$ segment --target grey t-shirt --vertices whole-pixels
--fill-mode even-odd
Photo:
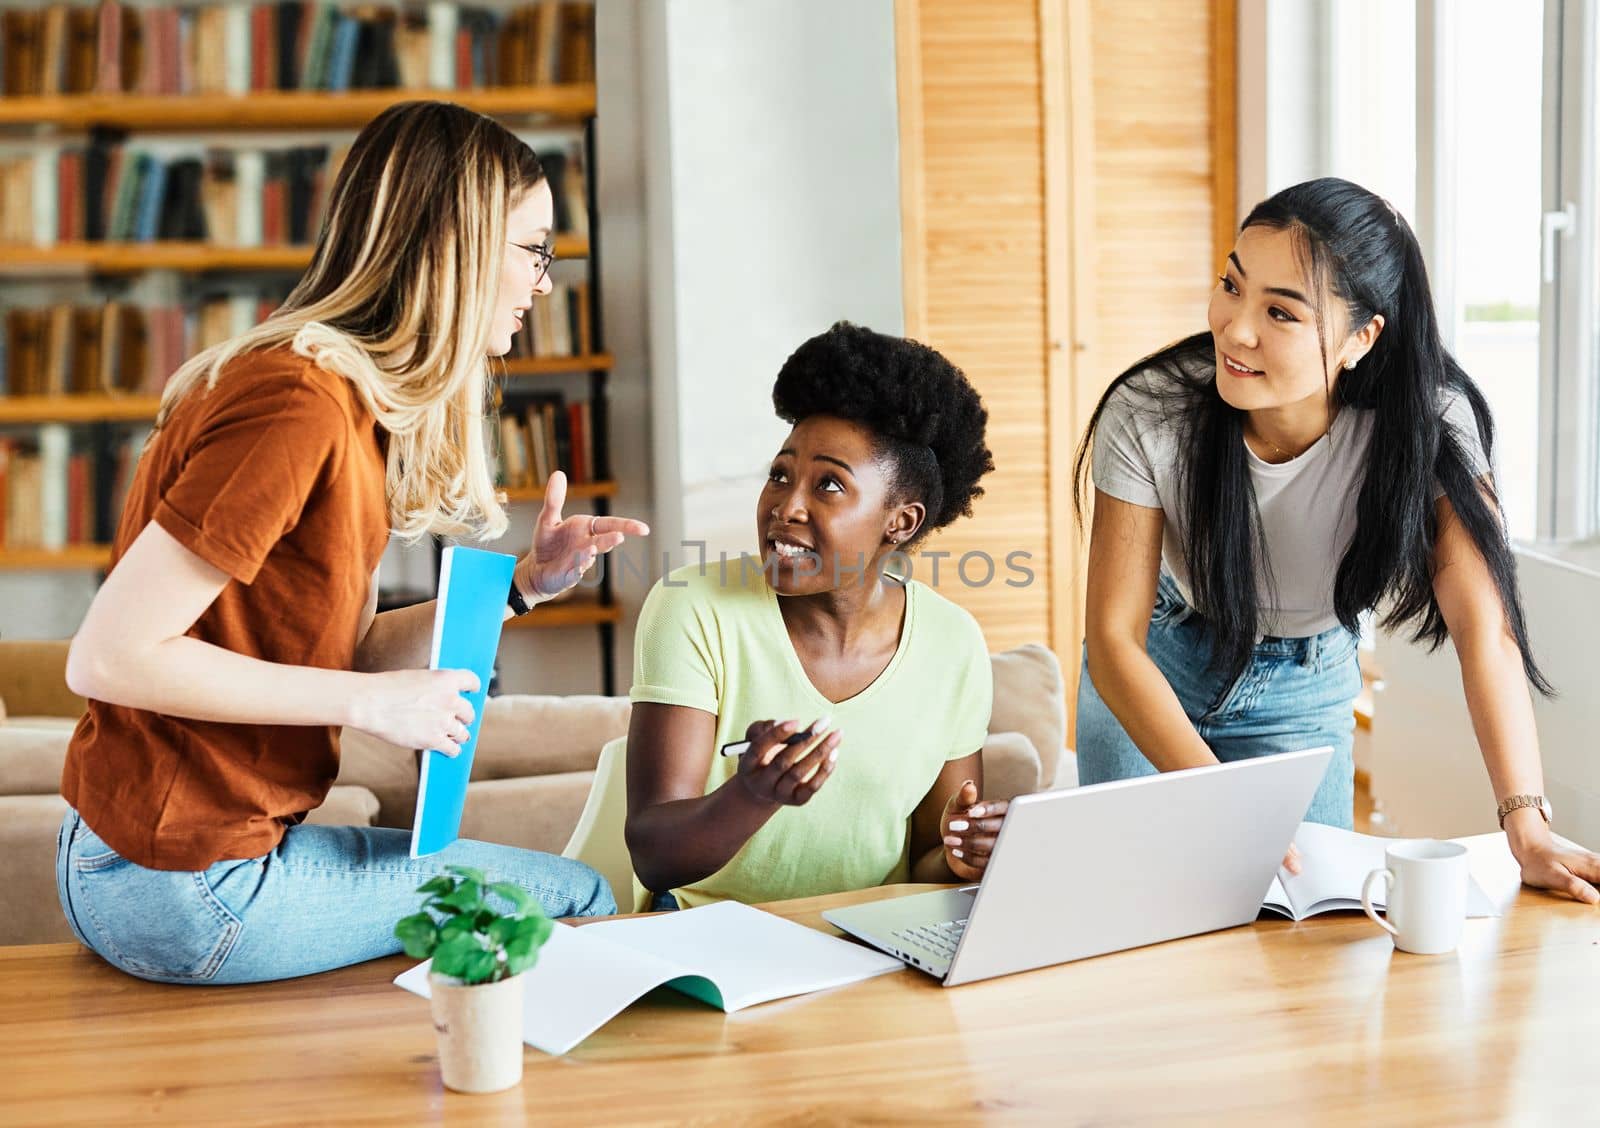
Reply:
[[[1338,412],[1328,432],[1301,456],[1282,464],[1267,463],[1245,448],[1273,582],[1258,563],[1258,628],[1263,635],[1304,638],[1339,625],[1333,602],[1336,571],[1356,531],[1356,506],[1372,432],[1372,411],[1345,407]],[[1099,490],[1124,502],[1165,511],[1162,562],[1189,600],[1192,588],[1180,537],[1183,518],[1176,478],[1180,401],[1158,397],[1150,389],[1165,385],[1170,377],[1154,371],[1133,376],[1111,396],[1101,417],[1093,446],[1093,482]],[[1444,413],[1480,476],[1488,471],[1469,402],[1458,394],[1448,402]]]

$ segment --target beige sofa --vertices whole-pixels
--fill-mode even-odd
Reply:
[[[0,945],[68,940],[72,938],[57,903],[54,870],[56,832],[66,805],[57,792],[67,740],[83,704],[63,683],[66,643],[0,642],[0,941]],[[511,695],[493,698],[485,711],[462,828],[463,836],[559,853],[567,847],[589,794],[601,747],[626,731],[631,706],[624,697]],[[1053,654],[1041,646],[1027,646],[994,655],[995,693],[990,735],[984,749],[987,796],[1004,797],[1077,783],[1074,759],[1065,749],[1065,707],[1061,671]],[[414,754],[348,730],[337,784],[310,820],[328,824],[410,827],[415,810],[416,766]]]

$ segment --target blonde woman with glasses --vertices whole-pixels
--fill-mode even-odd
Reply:
[[[110,571],[69,651],[67,681],[91,703],[71,742],[61,787],[70,807],[60,830],[57,867],[60,902],[79,940],[117,967],[140,978],[179,983],[248,983],[318,972],[399,951],[392,925],[414,905],[417,884],[455,862],[532,891],[552,916],[611,914],[615,902],[602,877],[576,861],[465,840],[430,858],[410,859],[408,833],[396,829],[305,825],[338,774],[340,727],[356,728],[404,748],[451,748],[466,740],[472,673],[426,670],[433,604],[375,614],[377,567],[392,530],[412,542],[430,534],[493,539],[507,528],[483,441],[488,357],[504,355],[533,296],[547,293],[553,197],[534,152],[493,120],[449,104],[424,102],[394,106],[361,131],[336,181],[310,268],[282,307],[258,328],[195,357],[173,374],[120,520]],[[570,588],[601,553],[648,529],[634,520],[561,514],[566,481],[556,474],[507,601],[518,610]]]

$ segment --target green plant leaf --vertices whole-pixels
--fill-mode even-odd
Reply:
[[[498,944],[507,944],[512,940],[525,937],[531,938],[536,945],[543,943],[549,932],[549,922],[541,917],[516,917],[498,917],[487,931],[492,940]]]
[[[425,913],[420,912],[401,919],[395,926],[395,934],[402,942],[406,954],[413,958],[424,959],[432,955],[438,939],[438,933],[432,919]]]
[[[478,881],[466,880],[450,893],[437,898],[438,905],[448,907],[460,912],[474,914],[482,908],[483,887]]]
[[[538,947],[526,941],[513,941],[507,948],[507,971],[509,975],[517,975],[531,968],[537,962]]]
[[[431,878],[416,889],[417,893],[436,894],[448,893],[455,888],[455,881],[447,876],[439,875]]]
[[[439,897],[433,897],[424,903],[424,909],[437,913],[445,917],[454,917],[462,911],[453,905],[445,904]]]
[[[499,962],[495,953],[480,949],[466,957],[465,971],[461,978],[469,984],[479,984],[494,980],[499,966]]]
[[[547,941],[553,932],[554,924],[548,917],[541,915],[533,920],[537,941],[541,945]]]
[[[488,887],[492,892],[507,900],[514,906],[517,913],[526,915],[539,908],[536,902],[527,891],[512,883],[504,882],[497,882]]]
[[[439,927],[439,937],[441,941],[465,934],[470,935],[477,931],[473,917],[462,915],[451,917]]]
[[[433,968],[435,972],[456,978],[468,983],[481,982],[470,974],[476,963],[475,955],[487,955],[478,939],[470,932],[464,932],[441,940],[435,950]]]
[[[487,878],[483,871],[473,867],[452,864],[446,866],[447,870],[481,886],[487,884]]]

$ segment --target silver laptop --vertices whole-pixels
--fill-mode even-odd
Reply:
[[[1331,759],[1333,749],[1326,747],[1021,797],[1012,800],[981,885],[906,896],[823,912],[831,924],[952,986],[1239,925],[1254,919]]]

